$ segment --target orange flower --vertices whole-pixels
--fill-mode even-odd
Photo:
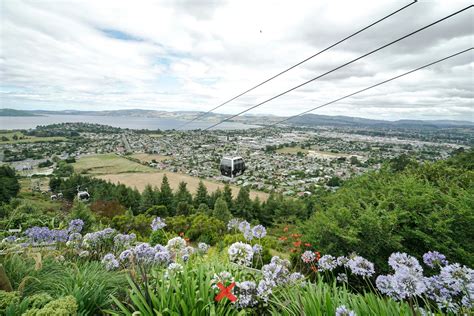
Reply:
[[[321,252],[315,252],[316,255],[316,259],[319,260],[321,256],[320,253]]]
[[[183,237],[181,236],[184,236],[184,232],[181,232],[180,231],[179,236]]]
[[[289,230],[288,226],[285,226],[283,230],[285,231],[283,232],[288,232],[288,228]]]
[[[297,242],[293,242],[293,245],[296,247],[300,247],[302,242],[300,241],[295,241]]]
[[[191,240],[188,238],[184,238],[185,241],[188,242]]]
[[[280,236],[282,237],[279,237],[279,240],[284,241],[288,239],[288,238],[284,236]]]
[[[318,271],[317,267],[312,265],[311,268],[314,272],[318,272]]]
[[[307,247],[311,247],[311,245],[312,244],[308,243],[303,244]]]

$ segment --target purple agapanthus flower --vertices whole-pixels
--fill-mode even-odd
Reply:
[[[443,266],[445,266],[449,262],[446,260],[446,256],[436,251],[429,251],[423,255],[423,262],[428,266],[432,268]]]

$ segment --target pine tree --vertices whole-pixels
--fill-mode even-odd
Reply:
[[[212,210],[214,207],[216,202],[219,197],[222,197],[222,192],[219,188],[210,194],[209,201],[209,206]]]
[[[232,217],[232,215],[227,206],[227,204],[223,197],[219,197],[216,201],[213,212],[212,211],[212,216],[223,221],[225,223],[227,223]]]
[[[140,210],[142,212],[144,212],[149,209],[153,206],[158,204],[159,202],[159,192],[157,192],[150,186],[152,185],[146,185],[141,197]]]
[[[187,184],[183,181],[179,183],[179,186],[175,196],[175,203],[177,206],[180,202],[184,202],[188,204],[192,204],[192,196],[188,189],[187,188]]]
[[[174,213],[173,202],[173,193],[168,181],[166,174],[163,177],[160,189],[159,199],[158,200],[158,204],[161,205],[165,206],[170,214],[171,215],[175,214]]]
[[[202,179],[199,183],[194,201],[194,205],[197,209],[200,205],[200,204],[204,204],[209,205],[209,197],[207,189],[203,182],[202,183]]]
[[[233,200],[232,191],[229,185],[227,184],[225,184],[224,189],[222,195],[224,199],[227,204],[228,208],[232,210],[233,208]]]
[[[243,218],[249,220],[253,219],[252,218],[252,202],[250,199],[249,193],[249,189],[247,187],[243,187],[240,189],[234,204],[234,211],[233,213],[235,217]]]

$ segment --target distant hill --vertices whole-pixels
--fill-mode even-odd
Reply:
[[[11,109],[7,108],[2,108],[4,109],[0,109],[0,116],[7,117],[16,117],[35,116],[40,116],[40,115],[27,111]]]
[[[311,114],[307,114],[291,119],[285,123],[294,126],[306,126],[310,127],[327,126],[368,127],[395,128],[464,128],[474,128],[474,122],[465,121],[443,120],[405,120],[391,121],[368,119],[356,117],[342,116],[334,116]],[[24,113],[20,115],[11,115],[0,114],[2,116],[25,116],[48,115],[81,115],[104,116],[148,117],[165,118],[185,120],[190,120],[205,112],[202,111],[168,111],[137,109],[94,111],[65,110],[61,111],[51,111],[43,110],[23,111],[8,109],[2,111]],[[273,115],[245,115],[234,118],[232,121],[246,124],[265,125],[278,121],[284,118]],[[228,117],[228,114],[210,113],[199,120],[204,121],[215,122]]]
[[[353,117],[341,116],[331,116],[311,114],[307,114],[302,116],[294,118],[288,121],[288,124],[295,125],[303,125],[312,127],[321,126],[346,126],[369,127],[417,128],[423,127],[427,128],[465,127],[470,128],[474,128],[474,122],[465,121],[443,120],[403,120],[393,121],[377,120]]]

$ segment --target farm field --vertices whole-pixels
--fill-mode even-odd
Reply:
[[[97,176],[97,177],[117,184],[118,183],[124,184],[128,186],[137,188],[141,192],[147,184],[154,186],[160,186],[165,173],[168,178],[170,185],[173,190],[177,190],[180,182],[184,181],[187,185],[188,190],[192,193],[196,192],[200,179],[198,178],[182,174],[169,172],[153,172],[145,175],[142,173],[133,173],[111,174]],[[224,184],[206,180],[202,180],[209,192],[213,192],[219,188],[224,189]],[[253,200],[257,195],[261,200],[267,200],[269,194],[262,192],[250,190],[250,196]],[[231,188],[235,198],[239,192],[239,188],[231,185]]]
[[[27,136],[20,132],[0,132],[0,144],[6,144],[25,143],[44,142],[63,141],[67,139],[64,137],[45,137]],[[24,138],[22,139],[16,139],[18,140],[13,139],[14,134],[18,136],[18,138]],[[4,138],[6,138],[9,140],[4,140]]]
[[[101,175],[125,173],[140,173],[153,172],[154,169],[126,159],[122,157],[118,156],[114,154],[105,154],[101,155],[84,156],[78,159],[77,162],[73,164],[74,170],[78,173],[94,175]]]

